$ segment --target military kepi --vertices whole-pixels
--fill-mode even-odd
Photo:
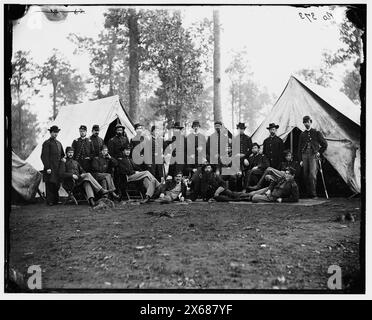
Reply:
[[[81,125],[79,128],[79,130],[85,130],[86,131],[87,130],[87,126],[85,125]]]
[[[311,122],[312,121],[311,117],[307,115],[308,116],[304,116],[303,119],[303,123],[307,122]]]

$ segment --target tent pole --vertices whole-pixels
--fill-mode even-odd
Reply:
[[[290,133],[290,150],[293,156],[293,129]]]

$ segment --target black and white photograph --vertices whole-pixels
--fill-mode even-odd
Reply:
[[[4,3],[4,179],[5,293],[158,293],[181,294],[186,293],[259,294],[364,294],[366,286],[365,264],[366,202],[366,36],[367,4],[288,4],[222,3],[106,4],[102,3],[79,4]],[[157,314],[150,306],[142,314]]]

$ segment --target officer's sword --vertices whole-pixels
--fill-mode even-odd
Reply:
[[[329,199],[327,190],[324,177],[322,167],[321,161],[322,160],[318,159],[320,171],[321,175],[324,188],[325,192],[326,198]]]

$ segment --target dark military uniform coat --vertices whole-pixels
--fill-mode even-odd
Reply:
[[[186,158],[187,162],[187,166],[186,168],[187,174],[192,175],[193,173],[193,169],[199,169],[201,168],[203,163],[203,159],[199,159],[202,154],[206,161],[206,140],[204,136],[200,133],[196,134],[194,133],[190,133],[186,138],[186,146],[187,156]],[[192,140],[194,144],[194,146],[193,150],[188,150],[187,148],[187,144],[192,145]],[[200,151],[197,149],[201,148],[201,150]],[[193,158],[190,157],[193,156]],[[194,162],[196,163],[191,163]]]
[[[104,144],[104,142],[102,138],[98,136],[92,135],[90,138],[90,139],[92,143],[92,150],[93,148],[92,155],[94,157],[98,157],[100,154],[102,148]]]
[[[302,161],[302,154],[308,146],[311,149],[313,154],[317,153],[318,151],[321,155],[327,148],[328,144],[321,132],[316,130],[316,129],[311,128],[310,130],[306,130],[301,133],[299,137],[298,156],[299,160]]]
[[[65,162],[64,161],[60,161],[59,172],[63,187],[67,190],[72,190],[74,186],[75,182],[72,178],[73,174],[77,175],[80,179],[75,183],[81,183],[80,175],[85,172],[81,165],[80,166],[79,162],[73,159],[67,158]]]
[[[110,139],[108,143],[108,148],[110,155],[116,159],[122,158],[123,157],[123,153],[124,147],[125,145],[129,144],[129,140],[127,136],[126,135],[120,136],[117,135]]]
[[[55,184],[59,183],[59,168],[60,160],[65,156],[62,145],[58,140],[50,138],[43,143],[42,148],[41,159],[43,163],[44,167],[44,182],[55,183]],[[51,174],[46,173],[47,169],[51,169]]]
[[[282,198],[282,202],[298,202],[299,198],[299,190],[297,184],[294,180],[290,180],[288,181],[284,178],[281,179],[277,181],[274,181],[270,184],[269,189],[271,191],[271,195],[270,196],[275,200],[279,198]]]
[[[206,149],[207,155],[207,161],[210,163],[216,164],[216,161],[219,165],[217,166],[220,167],[221,165],[221,154],[222,152],[220,144],[221,138],[221,131],[219,132],[216,131],[213,133],[208,137],[206,145],[207,145],[207,151]],[[228,136],[224,137],[227,142],[228,145],[226,147],[230,146],[232,145],[231,140],[232,142],[232,133],[228,130],[226,130]],[[212,141],[213,141],[218,144],[217,145],[211,146]],[[218,151],[215,153],[212,151],[214,150]]]
[[[244,168],[244,159],[248,159],[249,155],[251,154],[252,146],[252,141],[250,137],[248,135],[244,134],[239,134],[240,142],[240,154],[244,154],[245,156],[240,158],[240,166],[242,171]]]
[[[88,138],[84,138],[79,137],[72,142],[72,147],[74,150],[74,154],[73,159],[79,162],[79,163],[86,172],[90,172],[90,163],[93,156],[93,146],[92,141]],[[90,159],[85,159],[88,158]]]
[[[110,159],[106,157],[103,157],[102,153],[100,156],[96,157],[93,158],[91,168],[92,173],[112,173],[112,168],[117,166],[117,160],[112,157]]]
[[[271,137],[266,138],[263,143],[263,154],[265,154],[269,161],[270,166],[276,169],[278,169],[282,160],[283,156],[284,146],[283,140],[279,137],[277,136]]]
[[[254,167],[258,167],[259,170],[263,173],[268,166],[269,166],[269,162],[267,158],[264,154],[259,153],[255,154],[251,153],[248,158],[249,164],[247,168],[248,170],[252,170]]]

